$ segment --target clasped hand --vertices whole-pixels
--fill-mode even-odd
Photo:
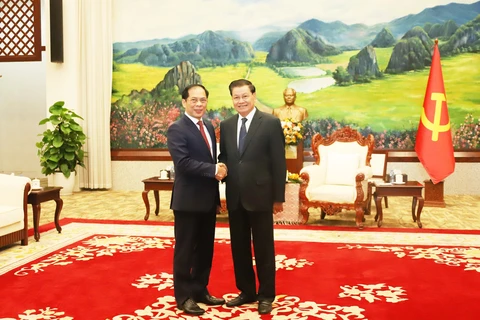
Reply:
[[[223,180],[227,175],[228,170],[225,164],[223,163],[218,163],[217,166],[217,172],[215,176],[215,178],[219,181]]]

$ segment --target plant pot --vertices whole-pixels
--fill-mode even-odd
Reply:
[[[75,172],[72,172],[69,178],[65,177],[62,172],[55,172],[53,178],[53,182],[54,186],[58,186],[64,188],[60,190],[60,195],[64,196],[65,195],[71,195],[73,192],[74,187],[75,183]]]

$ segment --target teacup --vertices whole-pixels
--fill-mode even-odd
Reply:
[[[38,179],[33,179],[32,182],[32,188],[35,189],[39,189],[40,187],[40,180]]]
[[[165,170],[161,170],[160,173],[160,179],[168,179],[168,172]]]
[[[395,177],[395,183],[403,183],[403,175],[401,174],[396,174]]]

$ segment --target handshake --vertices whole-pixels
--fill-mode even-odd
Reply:
[[[225,164],[223,163],[218,163],[217,166],[217,172],[215,176],[215,178],[219,181],[223,180],[227,175],[228,170]]]

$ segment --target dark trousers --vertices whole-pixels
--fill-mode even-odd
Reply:
[[[236,210],[229,212],[230,235],[236,285],[239,290],[250,297],[257,297],[255,275],[252,260],[251,242],[253,238],[253,246],[259,286],[258,291],[258,300],[274,301],[275,297],[275,260],[273,226],[273,214],[271,211],[259,212],[248,212],[240,205]]]
[[[177,305],[181,305],[189,298],[195,299],[195,297],[208,293],[207,287],[211,270],[214,247],[214,242],[216,215],[215,210],[207,213],[199,212],[192,212],[174,211],[174,225],[175,243],[173,265],[174,295]]]

